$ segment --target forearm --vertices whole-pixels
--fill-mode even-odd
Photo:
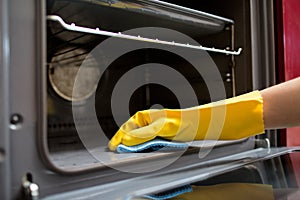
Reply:
[[[263,110],[265,130],[266,129],[284,128],[294,126],[300,126],[300,78],[297,78],[278,85],[276,85],[261,91],[261,94],[263,98],[264,104]]]

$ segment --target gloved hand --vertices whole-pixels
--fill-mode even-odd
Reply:
[[[263,99],[258,90],[253,92],[228,99],[212,103],[186,109],[172,109],[150,110],[139,111],[126,122],[121,127],[109,142],[109,149],[114,151],[119,144],[123,144],[129,146],[140,144],[153,139],[156,137],[161,137],[170,140],[183,141],[202,140],[206,139],[215,140],[232,140],[244,138],[265,132],[264,131],[263,112]]]

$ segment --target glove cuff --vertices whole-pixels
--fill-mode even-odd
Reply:
[[[210,104],[210,106],[205,106],[204,110],[205,109],[210,109],[211,120],[210,120],[208,129],[206,134],[198,134],[196,135],[203,135],[206,137],[202,138],[197,137],[196,139],[231,140],[241,139],[244,138],[259,134],[264,133],[263,108],[263,99],[259,91],[254,91],[249,93]],[[200,124],[199,129],[201,129],[201,111],[200,114]]]

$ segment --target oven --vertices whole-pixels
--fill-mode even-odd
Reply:
[[[147,194],[154,194],[189,184],[208,185],[228,182],[270,184],[279,188],[298,187],[292,176],[295,171],[285,166],[290,166],[290,156],[299,156],[296,148],[278,147],[278,141],[275,130],[266,131],[266,134],[236,141],[200,141],[184,152],[128,154],[118,154],[107,150],[107,143],[121,124],[137,111],[152,108],[187,108],[235,96],[254,90],[264,88],[277,83],[275,10],[277,5],[272,1],[246,0],[222,1],[218,0],[189,1],[185,2],[174,0],[165,1],[149,0],[92,0],[51,0],[31,1],[1,0],[0,42],[1,46],[1,85],[0,92],[2,99],[0,107],[1,118],[0,151],[1,195],[2,199],[127,199],[143,198]],[[273,174],[277,179],[270,178]]]

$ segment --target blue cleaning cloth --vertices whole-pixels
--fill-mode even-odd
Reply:
[[[143,197],[153,200],[164,200],[172,198],[177,196],[188,192],[192,192],[193,190],[191,186],[189,185],[185,185],[187,186],[184,186],[177,188],[164,192],[158,194],[148,195],[144,195]]]
[[[118,145],[116,151],[119,153],[141,153],[157,151],[158,150],[169,151],[184,150],[188,148],[188,144],[186,143],[175,142],[163,140],[161,139],[155,139],[138,145],[132,146],[127,146],[122,144]]]

